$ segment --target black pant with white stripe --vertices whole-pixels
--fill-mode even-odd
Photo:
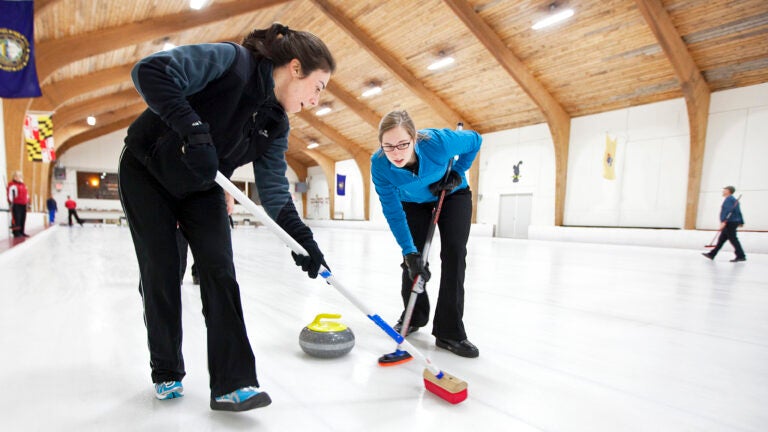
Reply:
[[[144,307],[144,315],[147,331],[153,382],[180,381],[185,374],[182,346],[182,322],[180,260],[176,239],[177,221],[189,243],[199,273],[203,312],[207,329],[208,359],[211,395],[218,396],[246,386],[258,386],[254,357],[246,332],[238,284],[235,277],[230,228],[223,191],[217,186],[181,199],[173,197],[128,150],[124,150],[120,163],[119,178],[121,198],[133,239],[141,276],[140,289]]]

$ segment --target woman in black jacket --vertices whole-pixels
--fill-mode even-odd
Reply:
[[[121,199],[130,228],[141,273],[140,290],[143,302],[153,380],[158,400],[183,396],[184,363],[181,349],[182,341],[179,260],[175,239],[177,223],[188,240],[199,273],[203,312],[207,328],[208,352],[212,410],[242,411],[270,404],[268,393],[258,390],[254,356],[247,336],[234,265],[225,194],[215,182],[217,169],[228,177],[240,166],[252,162],[258,193],[266,212],[309,252],[309,256],[294,255],[295,262],[314,279],[324,259],[310,229],[300,219],[290,196],[285,156],[289,131],[288,114],[316,105],[335,68],[335,61],[325,44],[314,35],[276,24],[266,29],[255,30],[239,44],[228,43],[188,45],[157,53],[140,61],[131,72],[136,88],[149,106],[129,127],[119,167]]]

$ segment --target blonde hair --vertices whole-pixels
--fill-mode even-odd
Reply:
[[[378,136],[379,144],[382,145],[382,137],[384,133],[397,127],[400,127],[407,132],[414,141],[425,140],[429,138],[427,135],[418,133],[415,127],[415,124],[406,110],[396,110],[388,113],[383,117],[379,125],[378,132]]]

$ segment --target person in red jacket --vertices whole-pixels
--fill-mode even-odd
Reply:
[[[69,196],[67,196],[67,201],[65,202],[65,206],[68,210],[68,222],[69,226],[72,226],[72,216],[76,219],[77,223],[83,226],[83,221],[79,217],[76,210],[77,205],[75,201]]]
[[[11,226],[14,237],[29,237],[25,232],[25,226],[27,206],[29,199],[27,188],[23,181],[22,173],[18,171],[13,174],[12,181],[8,184],[7,193],[8,201],[11,207],[12,221]]]

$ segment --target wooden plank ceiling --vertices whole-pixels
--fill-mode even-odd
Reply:
[[[210,0],[202,10],[190,11],[188,0],[134,0],[129,2],[100,0],[37,0],[35,24],[38,58],[44,96],[31,102],[29,109],[56,110],[59,147],[64,151],[90,137],[122,128],[143,106],[128,77],[129,68],[142,57],[160,49],[166,41],[177,45],[218,41],[239,41],[249,30],[268,26],[275,21],[317,34],[330,46],[339,67],[321,101],[334,110],[321,118],[310,112],[293,115],[289,157],[304,168],[318,164],[304,148],[311,140],[321,144],[314,152],[335,161],[352,158],[355,152],[371,153],[377,149],[376,124],[381,115],[394,108],[408,109],[419,127],[452,127],[459,118],[482,134],[548,121],[539,105],[498,60],[447,3],[468,6],[508,49],[503,55],[518,59],[537,82],[571,118],[684,96],[674,69],[633,0],[557,0],[557,9],[572,8],[576,13],[570,20],[540,31],[531,30],[531,24],[547,14],[553,1],[475,0],[463,1],[421,0],[292,0],[288,1]],[[660,0],[711,91],[768,82],[768,0]],[[453,66],[434,72],[426,68],[442,52],[457,59]],[[366,99],[360,95],[372,81],[381,84],[383,93]],[[103,119],[95,129],[84,126],[87,114]],[[104,48],[104,41],[114,37],[114,42]]]

